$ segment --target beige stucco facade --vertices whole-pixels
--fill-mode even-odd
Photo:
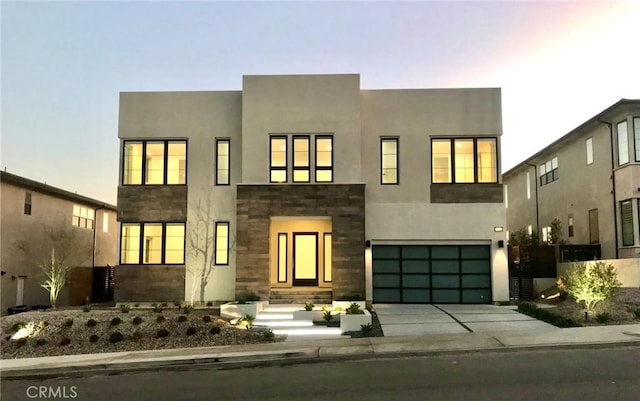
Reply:
[[[483,244],[491,247],[492,301],[508,300],[507,260],[498,243],[505,235],[495,231],[495,227],[507,227],[500,177],[501,95],[498,88],[453,89],[361,90],[359,74],[320,75],[244,76],[242,91],[121,93],[119,135],[120,140],[184,139],[188,140],[186,192],[187,230],[185,266],[185,280],[183,293],[187,300],[192,289],[190,272],[200,272],[202,263],[189,249],[190,227],[194,225],[198,201],[211,200],[209,208],[211,220],[230,222],[231,245],[228,266],[216,266],[205,292],[205,300],[233,299],[239,288],[265,290],[260,280],[268,280],[272,288],[287,286],[277,282],[276,256],[276,233],[310,229],[321,234],[333,230],[339,245],[332,256],[339,266],[337,280],[345,294],[350,290],[346,278],[367,283],[366,298],[371,299],[371,263],[367,261],[364,238],[374,244]],[[312,199],[315,192],[305,187],[318,183],[270,183],[270,139],[272,135],[310,135],[312,145],[314,135],[332,135],[332,182],[324,185],[355,186],[339,196],[356,196],[356,187],[364,186],[364,205],[361,210],[349,210],[348,198],[336,200],[340,218],[349,221],[348,213],[353,213],[354,222],[364,215],[364,224],[346,228],[337,226],[331,212],[331,198]],[[495,138],[497,179],[494,184],[472,184],[462,189],[469,199],[452,201],[432,195],[431,170],[431,140],[435,138]],[[398,137],[399,185],[381,185],[380,137]],[[229,138],[231,143],[230,186],[215,185],[215,138]],[[254,237],[265,221],[270,221],[268,258],[254,256],[251,250],[259,241],[262,253],[263,241]],[[238,210],[238,190],[270,197],[249,202],[249,210]],[[287,191],[261,190],[259,186],[299,188],[290,203],[280,196]],[[130,198],[129,194],[119,198],[119,210],[124,209]],[[239,216],[256,230],[236,226]],[[239,266],[236,255],[239,251],[244,262],[257,265]],[[298,222],[288,227],[277,226],[287,219]],[[307,218],[313,221],[304,227],[295,226]],[[332,288],[320,278],[319,287]],[[132,189],[120,186],[121,195]],[[484,197],[485,189],[492,190],[493,195]],[[314,166],[312,158],[310,172],[313,178]],[[253,274],[250,269],[266,273]],[[355,245],[347,245],[348,237]]]
[[[74,247],[83,248],[82,256],[73,256],[73,266],[87,274],[72,273],[67,285],[59,297],[58,305],[66,305],[79,302],[84,303],[86,296],[91,297],[91,266],[115,265],[117,260],[118,227],[116,220],[116,207],[2,171],[1,194],[1,237],[0,260],[2,272],[2,314],[6,314],[9,307],[16,306],[18,301],[26,305],[49,305],[48,292],[41,287],[42,275],[38,264],[48,261],[50,250],[43,245],[44,230],[59,229],[67,229],[75,235]],[[73,225],[74,205],[94,211],[94,228],[78,227]],[[25,210],[26,196],[30,196],[30,214]],[[24,243],[27,251],[22,251],[19,243]]]

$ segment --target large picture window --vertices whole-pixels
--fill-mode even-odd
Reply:
[[[216,139],[216,185],[230,185],[230,139]]]
[[[399,138],[381,138],[381,184],[385,185],[392,184],[399,184],[398,154],[398,150]]]
[[[315,166],[316,182],[333,182],[333,137],[325,135],[315,135],[316,155]]]
[[[287,161],[288,157],[287,152],[287,136],[270,136],[270,182],[274,183],[279,182],[287,182]]]
[[[617,133],[618,157],[618,165],[622,165],[629,162],[629,148],[628,141],[627,122],[623,121],[616,125]]]
[[[498,183],[497,166],[497,138],[436,138],[431,141],[432,167],[432,183]]]
[[[120,264],[184,264],[184,259],[185,223],[122,223],[121,227],[120,256]]]
[[[124,141],[123,148],[123,174],[122,185],[179,185],[186,184],[186,141],[151,140],[153,141]]]
[[[215,265],[229,265],[229,222],[215,222]]]
[[[293,161],[293,182],[299,182],[306,183],[310,182],[310,136],[293,136],[293,150],[294,154]]]

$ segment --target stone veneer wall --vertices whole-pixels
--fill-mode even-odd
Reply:
[[[129,266],[121,265],[115,268],[114,298],[115,302],[168,302],[183,301],[185,298],[184,288],[185,274],[185,267],[181,265],[164,266],[142,265]]]
[[[332,286],[334,299],[354,294],[360,294],[364,300],[365,292],[364,250],[365,242],[365,184],[338,184],[284,185],[237,185],[236,255],[236,294],[252,292],[268,299],[270,293],[269,238],[270,218],[278,216],[296,217],[329,216],[332,220]]]

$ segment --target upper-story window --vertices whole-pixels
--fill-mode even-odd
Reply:
[[[216,139],[216,185],[230,185],[230,139]]]
[[[287,148],[287,136],[270,136],[270,182],[287,182],[287,161],[288,157]]]
[[[618,165],[622,165],[629,162],[629,150],[628,141],[627,122],[623,121],[616,125],[617,131],[618,155]]]
[[[635,154],[635,161],[640,162],[640,117],[634,117],[633,120],[634,132]]]
[[[432,140],[432,183],[498,183],[497,168],[497,138],[440,138]]]
[[[24,210],[24,214],[27,215],[31,215],[32,211],[32,194],[28,192],[26,194],[25,192]]]
[[[293,182],[299,182],[306,183],[310,182],[310,136],[301,136],[293,135]]]
[[[93,209],[77,205],[73,205],[73,210],[72,225],[83,228],[93,229],[95,217],[95,213]]]
[[[585,140],[586,154],[586,161],[587,165],[589,165],[593,163],[593,138],[589,138]]]
[[[124,141],[123,150],[123,170],[122,185],[180,185],[186,183],[186,141],[160,140]]]
[[[540,187],[557,180],[559,178],[558,171],[558,158],[554,157],[553,159],[547,161],[539,166]]]
[[[387,138],[383,137],[381,140],[381,184],[385,185],[392,184],[399,184],[398,154],[399,138]]]
[[[185,223],[122,223],[121,227],[120,264],[184,264],[184,257]]]
[[[333,137],[328,135],[315,135],[316,155],[316,162],[315,166],[316,178],[316,182],[333,182]]]

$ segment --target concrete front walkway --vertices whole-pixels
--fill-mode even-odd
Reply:
[[[520,313],[508,306],[447,304],[443,305],[389,304],[375,304],[374,309],[377,313],[385,336],[402,336],[432,334],[483,333],[493,333],[509,331],[532,332],[559,330],[557,327]]]

